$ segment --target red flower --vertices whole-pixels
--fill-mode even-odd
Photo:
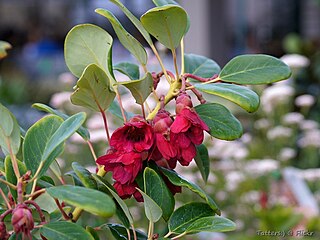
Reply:
[[[25,204],[20,204],[13,210],[12,215],[11,221],[14,231],[16,234],[21,233],[26,237],[28,237],[30,239],[32,238],[30,232],[34,227],[34,222],[31,211]]]
[[[122,184],[128,183],[132,183],[135,179],[139,172],[142,168],[142,162],[147,159],[148,153],[146,152],[139,153],[135,152],[128,152],[118,151],[114,149],[110,149],[107,154],[98,158],[96,162],[100,165],[104,165],[105,171],[109,171],[113,172],[113,178],[118,181]]]
[[[195,145],[201,144],[204,138],[204,134],[203,131],[209,131],[208,126],[203,122],[193,108],[186,107],[180,111],[180,113],[176,117],[170,128],[171,132],[170,136],[175,139],[176,145],[179,150],[178,159],[182,166],[187,166],[192,160],[196,154],[196,150]]]
[[[149,151],[153,145],[154,141],[154,137],[153,128],[142,117],[136,116],[127,123],[122,127],[116,130],[111,137],[110,142],[111,149],[107,153],[107,154],[98,158],[96,162],[100,165],[104,165],[104,170],[113,172],[113,178],[117,181],[122,184],[132,183],[135,179],[139,172],[142,168],[142,162],[148,158]]]
[[[173,122],[172,118],[170,117],[170,113],[164,110],[160,110],[155,117],[153,123],[154,121],[154,129],[156,142],[156,146],[159,151],[164,158],[168,159],[176,157],[178,152],[173,139],[170,134],[170,127]]]
[[[113,134],[110,141],[110,146],[118,150],[122,150],[126,152],[132,152],[130,151],[140,152],[148,150],[152,147],[154,140],[153,130],[150,124],[148,124],[141,116],[134,117],[122,127],[117,129]]]
[[[182,111],[181,110],[187,107],[190,108],[194,107],[193,106],[190,96],[185,92],[181,92],[176,99],[176,114],[178,114]]]
[[[135,188],[139,186],[134,182],[135,183],[126,184],[122,184],[119,182],[115,182],[113,185],[118,194],[122,199],[126,199],[131,197],[133,195],[138,202],[143,202],[143,198],[139,191]]]

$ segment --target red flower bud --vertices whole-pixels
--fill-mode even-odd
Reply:
[[[31,240],[31,236],[30,231],[33,230],[34,226],[34,221],[33,219],[31,210],[24,204],[20,204],[13,210],[12,214],[12,218],[11,221],[14,231],[16,234],[21,233],[25,234],[23,235],[30,238]]]
[[[184,92],[183,92],[181,93],[180,93],[176,99],[176,112],[178,115],[181,111],[183,109],[187,107],[190,108],[194,107],[193,106],[190,96]]]
[[[9,239],[10,235],[8,233],[6,229],[6,227],[4,223],[5,222],[0,222],[0,239],[5,240]]]

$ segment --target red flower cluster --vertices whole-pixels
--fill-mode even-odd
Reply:
[[[195,145],[201,144],[204,137],[203,131],[209,131],[208,127],[200,118],[196,112],[192,107],[192,102],[189,96],[185,93],[181,93],[176,100],[176,117],[174,120],[170,115],[170,113],[163,109],[158,112],[151,124],[141,117],[137,116],[133,118],[122,127],[116,130],[111,137],[110,142],[111,149],[105,155],[98,158],[97,163],[104,166],[104,170],[113,172],[113,177],[115,180],[114,186],[121,198],[128,198],[133,195],[138,201],[142,201],[142,196],[136,189],[137,185],[135,181],[136,177],[143,167],[143,161],[151,159],[155,161],[158,165],[174,169],[178,160],[182,166],[188,166],[196,154],[196,149]],[[167,186],[173,193],[180,192],[182,188],[171,185],[166,179]]]

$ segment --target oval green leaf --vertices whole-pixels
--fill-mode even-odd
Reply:
[[[14,185],[18,184],[17,183],[17,178],[14,171],[11,158],[10,156],[7,156],[4,161],[5,174],[6,180]],[[25,174],[27,171],[27,169],[24,163],[17,159],[16,159],[18,166],[19,171],[21,176]],[[10,189],[10,190],[14,198],[16,199],[17,195],[17,191],[11,188]]]
[[[140,32],[150,46],[154,45],[153,44],[152,40],[149,34],[143,26],[142,24],[119,0],[109,0],[113,3],[119,7],[123,12],[130,20]]]
[[[63,185],[65,186],[60,186],[48,188],[47,191],[53,198],[56,198],[69,204],[80,208],[93,214],[104,217],[111,217],[115,212],[115,205],[112,199],[106,194],[96,190],[82,187],[67,185]]]
[[[148,72],[142,79],[130,81],[120,82],[117,83],[117,85],[122,85],[126,87],[132,94],[138,104],[142,105],[152,91],[153,85],[153,80],[152,75]]]
[[[219,79],[225,82],[235,83],[240,84],[267,84],[275,82],[289,78],[291,74],[290,68],[284,63],[280,60],[274,57],[268,55],[258,54],[250,54],[238,56],[234,58],[229,62],[225,66],[220,73]]]
[[[35,174],[43,158],[44,151],[46,146],[48,142],[60,126],[63,121],[60,117],[52,115],[48,115],[41,119],[29,128],[25,136],[25,139],[23,143],[23,155],[24,161],[28,169],[31,170],[32,174]],[[63,144],[56,148],[56,149],[47,159],[48,162],[52,162],[55,158],[61,154],[63,150]]]
[[[156,202],[144,192],[138,188],[136,188],[142,195],[142,196],[144,200],[144,205],[146,217],[148,218],[148,220],[154,223],[160,220],[161,217],[163,213],[162,210]]]
[[[232,231],[236,229],[236,224],[232,221],[226,218],[218,216],[211,216],[207,217],[204,217],[196,220],[187,228],[185,232],[189,233],[188,234],[192,233],[205,232],[223,232]]]
[[[0,117],[1,115],[0,122],[0,146],[3,151],[4,155],[9,155],[11,150],[13,154],[17,154],[19,152],[21,140],[21,136],[20,127],[14,115],[5,107],[1,104],[0,105]]]
[[[64,120],[65,120],[70,117],[70,116],[61,112],[46,105],[41,103],[34,103],[32,106],[32,107],[45,112],[50,113],[54,115],[56,115],[60,117]],[[82,126],[77,130],[77,133],[86,141],[88,141],[90,138],[90,134],[88,130]]]
[[[47,142],[44,149],[40,160],[44,162],[44,164],[38,176],[42,176],[47,170],[51,164],[54,159],[54,158],[51,157],[53,153],[57,153],[56,152],[64,142],[64,141],[77,131],[79,128],[84,122],[86,118],[86,115],[83,111],[72,116],[65,120],[53,134]]]
[[[109,78],[105,71],[101,69],[98,65],[94,64],[90,64],[90,65],[86,67],[82,75],[78,81],[76,86],[75,91],[71,96],[71,102],[76,105],[83,106],[98,112],[102,110],[106,110],[111,104],[115,97],[115,93],[111,86],[112,79]]]
[[[123,226],[119,224],[106,224],[106,225],[110,230],[112,234],[115,238],[117,240],[127,240],[128,238],[127,233],[127,229]],[[136,232],[137,240],[147,240],[148,238],[148,236],[144,233],[138,230],[134,231]],[[130,231],[131,239],[133,239],[133,232],[131,228]]]
[[[103,178],[99,176],[94,174],[95,175],[92,175],[94,179],[108,189],[108,190],[114,198],[119,205],[123,211],[123,212],[128,220],[130,224],[133,224],[133,219],[129,209],[125,203],[112,188],[107,185],[109,184],[106,184]]]
[[[144,184],[145,184],[144,188],[147,195],[153,199],[162,210],[163,214],[163,218],[167,221],[171,215],[174,209],[175,201],[173,196],[169,189],[167,187],[164,181],[159,175],[156,171],[148,167],[146,169],[145,167],[143,178],[144,176]]]
[[[212,198],[203,191],[199,186],[195,184],[190,182],[182,177],[183,176],[178,175],[175,171],[171,170],[162,167],[158,167],[161,171],[168,179],[171,183],[177,186],[186,187],[192,191],[197,194],[202,198],[203,198],[216,214],[220,215],[221,213],[218,207]]]
[[[94,63],[102,69],[108,72],[108,56],[111,49],[112,44],[113,40],[111,36],[107,32],[101,28],[95,25],[89,24],[82,24],[74,27],[70,30],[66,37],[65,42],[65,48],[64,50],[66,63],[69,69],[76,77],[80,77],[85,68],[90,64]]]
[[[188,24],[188,16],[185,10],[179,6],[173,5],[167,5],[165,6],[157,7],[153,8],[148,11],[143,15],[142,14],[141,20],[142,24],[147,31],[152,35],[161,43],[168,48],[172,50],[176,49],[179,45],[181,40],[185,34],[187,30]]]
[[[196,112],[197,112],[202,120],[206,123],[210,130],[210,135],[219,139],[226,140],[234,140],[240,138],[243,132],[242,126],[238,119],[234,117],[234,116],[227,108],[220,104],[214,103],[209,103],[207,104],[202,104],[195,107]]]
[[[74,223],[64,221],[60,221],[58,222],[53,222],[46,224],[41,227],[40,232],[47,240],[55,240],[59,239],[68,240],[94,240],[94,239],[90,233],[89,233],[83,228],[81,226]]]
[[[173,213],[169,220],[168,225],[169,231],[173,233],[180,234],[186,232],[187,229],[198,219],[205,217],[213,216],[215,214],[213,210],[208,204],[204,203],[197,202],[193,202],[184,205],[180,207],[175,211]]]
[[[204,181],[206,183],[210,172],[210,163],[209,158],[208,151],[207,147],[203,144],[201,144],[196,146],[197,153],[195,157],[194,158],[195,161],[199,170]]]
[[[220,66],[214,61],[206,57],[194,54],[185,54],[185,73],[188,73],[193,74],[199,76],[203,78],[209,78],[220,72]]]
[[[139,41],[130,34],[125,29],[115,16],[109,11],[105,9],[100,8],[95,10],[97,13],[107,18],[110,22],[121,44],[133,55],[134,55],[141,64],[142,65],[146,65],[147,63],[147,54],[144,48]]]
[[[72,167],[75,173],[79,178],[83,185],[84,186],[87,188],[97,189],[97,184],[95,180],[93,178],[90,172],[85,168],[78,163],[77,162],[73,162],[72,165]]]
[[[224,83],[212,83],[208,84],[195,84],[194,87],[201,91],[221,97],[233,102],[238,105],[244,109],[248,112],[255,112],[258,108],[260,103],[259,96],[253,91],[246,87],[241,86],[232,84]]]
[[[139,66],[135,64],[128,62],[122,62],[113,66],[113,69],[118,71],[124,74],[130,78],[131,80],[135,80],[140,78]]]

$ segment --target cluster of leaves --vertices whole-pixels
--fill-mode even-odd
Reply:
[[[167,224],[169,232],[161,239],[176,239],[187,234],[192,234],[204,231],[213,232],[229,231],[235,229],[235,225],[231,220],[218,216],[220,211],[213,199],[198,186],[188,181],[174,171],[160,167],[154,164],[148,164],[140,178],[139,190],[143,197],[146,216],[150,222],[148,235],[134,229],[134,220],[126,204],[117,194],[114,188],[104,177],[105,172],[102,166],[95,175],[76,162],[72,164],[73,171],[68,174],[73,177],[75,185],[65,185],[60,170],[54,160],[63,152],[66,140],[73,134],[77,132],[88,144],[96,158],[90,142],[90,133],[82,126],[86,119],[85,113],[79,113],[72,116],[68,116],[43,104],[33,104],[35,108],[50,113],[32,126],[25,132],[21,130],[16,119],[4,106],[0,105],[0,145],[6,157],[1,162],[1,187],[3,194],[3,211],[27,200],[34,200],[46,214],[46,223],[38,222],[39,228],[32,230],[33,238],[58,239],[99,239],[97,230],[108,227],[116,239],[160,239],[158,235],[153,235],[153,225],[162,217]],[[65,58],[68,68],[79,79],[71,98],[73,104],[82,106],[101,113],[109,136],[105,111],[109,111],[125,120],[130,117],[130,113],[124,112],[118,87],[126,87],[141,107],[145,118],[150,121],[160,109],[161,104],[165,104],[174,99],[182,85],[187,83],[187,90],[193,91],[201,101],[200,91],[224,98],[233,102],[249,112],[255,112],[259,106],[259,96],[253,91],[241,85],[273,83],[290,77],[290,69],[278,59],[265,55],[245,55],[234,58],[221,70],[217,63],[210,59],[199,55],[182,53],[182,70],[178,72],[176,49],[183,44],[183,37],[188,32],[190,19],[184,9],[171,0],[153,0],[156,6],[145,13],[139,21],[119,0],[109,0],[119,7],[138,29],[157,57],[163,73],[170,84],[170,88],[162,103],[158,100],[157,106],[146,116],[144,110],[145,101],[155,90],[153,74],[149,72],[147,66],[148,56],[143,46],[126,30],[112,13],[105,9],[97,9],[96,12],[109,20],[122,44],[137,60],[146,75],[140,77],[139,66],[133,63],[125,62],[112,65],[112,37],[100,27],[90,24],[76,25],[68,34],[65,41]],[[210,129],[210,134],[218,139],[233,140],[239,138],[242,134],[241,124],[226,107],[218,103],[205,103],[194,107],[197,113]],[[176,209],[174,197],[165,185],[163,175],[174,185],[187,188],[201,197],[205,201],[188,203]],[[85,229],[75,223],[80,216],[82,210],[106,218],[116,214],[123,224],[106,223],[102,226],[93,228],[88,225]],[[150,34],[172,51],[176,75],[170,74],[165,68],[153,43]],[[209,167],[208,152],[205,145],[198,145],[196,161],[204,180],[208,179]],[[129,81],[119,82],[115,79],[114,70],[129,76]],[[48,169],[52,170],[63,184],[59,186],[47,174]],[[6,186],[10,186],[10,191],[13,197],[13,204],[5,196],[8,191]],[[22,193],[17,192],[19,183],[26,190]],[[32,179],[27,179],[26,175],[30,175]]]

